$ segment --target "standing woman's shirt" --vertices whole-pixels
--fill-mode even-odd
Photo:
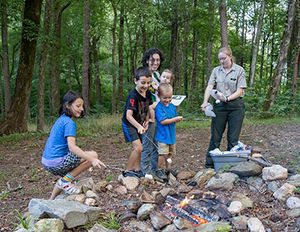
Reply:
[[[216,83],[216,89],[220,92],[222,92],[225,96],[229,96],[236,92],[239,89],[243,89],[247,88],[246,80],[245,75],[245,70],[240,66],[234,63],[233,64],[230,71],[226,73],[222,65],[218,66],[214,68],[209,80],[208,85],[213,85],[213,87]],[[241,97],[243,97],[244,93],[243,93]]]
[[[69,152],[67,137],[70,136],[76,137],[76,125],[74,121],[69,117],[65,115],[61,115],[57,120],[53,126],[52,128],[44,150],[42,160],[42,164],[43,164],[49,167],[54,167],[58,166],[62,164],[64,160],[64,156],[68,154]]]

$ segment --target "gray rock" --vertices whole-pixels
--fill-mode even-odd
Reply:
[[[218,174],[211,178],[209,182],[207,183],[206,188],[210,189],[211,190],[217,190],[219,189],[230,190],[233,188],[235,181],[239,179],[238,175],[237,175],[233,173],[221,173],[223,174]]]
[[[122,179],[122,183],[127,189],[127,190],[131,191],[136,189],[139,185],[139,179],[134,177],[126,177]]]
[[[261,221],[257,218],[252,217],[248,220],[247,224],[250,232],[265,232],[264,226],[263,225]]]
[[[268,189],[272,191],[273,193],[277,191],[278,190],[278,186],[276,181],[272,181],[268,183]]]
[[[229,171],[234,173],[242,177],[258,176],[259,175],[262,173],[262,167],[258,164],[254,162],[250,161],[244,161],[246,162],[241,162],[236,165],[233,167],[229,169]]]
[[[292,197],[294,196],[290,197],[289,197],[286,202],[287,207],[290,209],[300,208],[300,199],[297,197]]]
[[[246,209],[247,208],[252,208],[253,206],[253,201],[248,197],[241,193],[237,192],[233,192],[232,195],[232,200],[235,201],[240,201]]]
[[[287,179],[288,175],[288,170],[280,165],[274,165],[270,167],[267,167],[263,168],[262,175],[263,180],[267,181],[280,180]]]
[[[99,224],[95,224],[92,228],[87,231],[90,232],[114,232],[118,230],[116,230],[106,228],[103,226]]]
[[[66,227],[69,228],[73,228],[82,225],[84,225],[96,219],[101,213],[101,209],[97,207],[90,207],[81,203],[73,201],[70,201],[62,199],[54,200],[32,199],[29,204],[28,208],[30,213],[33,217],[40,218],[48,217],[53,218],[59,218],[63,220]]]
[[[165,216],[165,215],[159,212],[155,211],[154,211],[150,214],[151,224],[152,224],[154,229],[157,230],[159,230],[168,225],[171,224],[171,220]]]
[[[232,224],[233,224],[235,229],[240,230],[246,230],[247,228],[247,221],[250,219],[246,216],[242,215],[243,216],[239,216],[232,218]]]
[[[262,189],[264,185],[264,181],[261,178],[257,177],[251,177],[247,178],[247,183],[249,183],[249,186],[250,190],[255,191],[257,191],[257,189],[261,191],[261,189]]]
[[[50,218],[46,219],[42,219],[35,224],[36,230],[36,231],[43,232],[62,232],[64,228],[64,224],[62,220],[58,219]]]
[[[299,217],[300,215],[300,208],[295,208],[297,209],[288,210],[285,212],[287,216],[292,217]]]
[[[197,227],[196,230],[198,232],[215,232],[219,230],[219,232],[222,228],[225,232],[226,231],[225,228],[231,229],[230,228],[232,227],[229,224],[229,222],[213,222],[209,223],[203,224]]]
[[[155,207],[154,205],[150,204],[143,204],[138,210],[137,215],[137,219],[140,220],[144,220],[148,219],[151,212],[154,211]]]
[[[295,188],[293,185],[286,183],[284,183],[273,195],[275,198],[282,202],[285,202],[287,198],[291,196]]]
[[[300,187],[300,176],[299,174],[295,174],[297,175],[290,176],[287,181],[287,183],[289,183],[295,186],[296,187]]]

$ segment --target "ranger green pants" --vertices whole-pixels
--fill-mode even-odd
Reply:
[[[238,98],[228,102],[221,102],[217,104],[214,104],[213,110],[217,117],[213,117],[211,123],[211,138],[208,150],[207,150],[205,167],[209,168],[213,168],[213,161],[209,153],[211,151],[215,149],[215,148],[219,148],[224,131],[228,122],[227,139],[228,142],[227,147],[228,152],[232,147],[238,144],[239,137],[241,130],[245,112],[244,106],[244,102],[242,98]]]

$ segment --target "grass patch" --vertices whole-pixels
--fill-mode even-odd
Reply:
[[[121,122],[122,115],[118,115],[107,115],[100,117],[93,116],[82,119],[75,119],[77,127],[77,131],[76,133],[78,137],[92,137],[105,136],[103,135],[109,136],[123,132]],[[7,144],[16,144],[15,142],[21,141],[25,139],[33,139],[37,138],[40,139],[44,137],[48,137],[52,125],[48,125],[44,127],[48,130],[41,132],[30,132],[19,134],[14,134],[0,137],[0,143]],[[244,124],[249,125],[262,124],[266,124],[300,123],[300,117],[286,117],[284,118],[280,117],[265,119],[260,119],[248,117],[245,117]],[[205,129],[210,128],[211,119],[208,116],[203,118],[191,119],[183,119],[183,121],[177,124],[177,129],[188,129],[192,128],[201,129]],[[30,122],[30,129],[36,128],[32,122]]]

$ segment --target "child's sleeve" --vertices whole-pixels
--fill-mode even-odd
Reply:
[[[137,109],[137,99],[135,95],[129,95],[126,101],[126,111],[129,110],[131,110],[136,111]]]
[[[168,119],[167,116],[163,110],[160,106],[159,104],[158,104],[155,109],[155,117],[158,122],[160,122],[166,119]]]

